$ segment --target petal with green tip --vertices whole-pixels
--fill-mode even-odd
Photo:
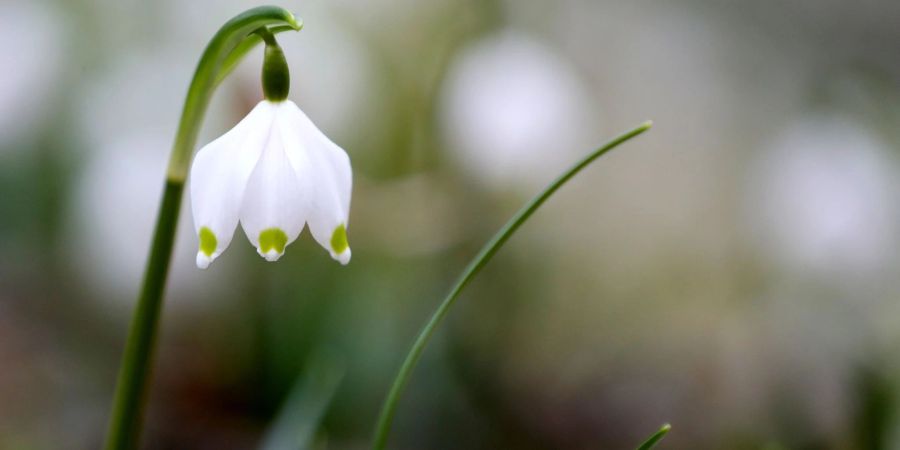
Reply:
[[[306,180],[310,191],[308,224],[313,237],[336,260],[344,264],[348,263],[351,255],[346,236],[352,186],[352,169],[346,152],[329,140],[293,102],[284,101],[286,113],[279,115],[279,128],[282,132],[288,157],[303,163],[294,164],[298,178]]]
[[[240,215],[241,224],[248,238],[257,248],[259,254],[270,261],[276,260],[283,254],[285,247],[295,240],[303,229],[308,210],[308,190],[293,167],[294,161],[288,158],[279,125],[278,117],[283,114],[285,102],[270,103],[275,114],[268,128],[268,134],[263,152],[248,180]],[[270,230],[278,230],[278,234]],[[302,158],[298,163],[303,164]]]
[[[200,241],[196,261],[199,268],[206,268],[229,246],[238,223],[240,207],[247,181],[260,155],[269,124],[272,119],[272,112],[268,105],[261,103],[233,128],[222,136],[211,142],[199,150],[192,165],[190,175],[190,197],[195,229]]]

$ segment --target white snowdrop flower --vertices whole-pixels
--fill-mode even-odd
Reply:
[[[267,37],[265,61],[263,67],[263,88],[266,98],[232,129],[200,150],[196,156],[191,169],[190,191],[195,229],[200,240],[196,261],[198,267],[205,268],[228,248],[239,221],[260,255],[269,261],[276,261],[308,224],[314,239],[342,264],[349,263],[351,253],[346,236],[352,186],[351,166],[346,152],[327,138],[293,102],[287,99],[289,77],[283,53],[271,37]]]

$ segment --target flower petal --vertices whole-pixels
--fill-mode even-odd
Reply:
[[[351,254],[346,235],[352,187],[352,169],[346,152],[326,137],[293,102],[287,101],[283,104],[284,114],[280,110],[275,119],[281,123],[277,126],[282,132],[286,152],[294,163],[298,178],[305,180],[310,193],[308,215],[307,220],[314,239],[329,252],[331,256],[342,264],[348,264]]]
[[[199,268],[204,269],[229,246],[239,219],[239,213],[246,183],[261,153],[262,141],[265,137],[272,119],[272,110],[265,102],[261,102],[240,122],[228,132],[200,149],[194,159],[190,175],[190,191],[194,224],[199,240],[199,248],[196,261]]]
[[[263,152],[247,183],[240,214],[240,221],[248,238],[257,248],[258,253],[269,261],[275,261],[283,254],[286,246],[295,240],[303,228],[306,216],[308,201],[305,186],[298,177],[285,151],[281,133],[275,120],[283,106],[282,102],[274,105],[275,113]]]

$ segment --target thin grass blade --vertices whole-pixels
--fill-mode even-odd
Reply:
[[[617,137],[588,155],[571,167],[516,213],[485,245],[465,269],[449,293],[420,332],[401,366],[382,407],[375,431],[372,448],[376,450],[384,449],[400,396],[427,344],[437,327],[441,323],[461,292],[491,259],[504,244],[531,216],[543,204],[560,188],[572,178],[596,159],[629,140],[645,132],[653,125],[649,121]]]
[[[636,450],[649,450],[653,448],[658,442],[662,440],[665,435],[671,430],[671,425],[667,423],[663,425],[660,429],[651,436],[642,444]]]

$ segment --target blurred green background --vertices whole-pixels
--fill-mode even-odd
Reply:
[[[313,0],[281,3],[306,21],[303,31],[279,35],[292,69],[292,99],[352,157],[355,181],[349,232],[354,261],[341,268],[305,232],[276,265],[261,260],[239,231],[229,251],[207,272],[194,268],[195,239],[186,200],[169,287],[144,440],[148,449],[282,448],[283,439],[308,436],[313,448],[366,449],[382,399],[412,339],[470,257],[520,205],[583,153],[648,118],[654,129],[595,164],[566,187],[526,225],[464,294],[426,353],[401,403],[390,446],[399,449],[629,449],[667,420],[675,425],[661,449],[900,448],[900,195],[900,2],[892,0],[637,0]],[[3,0],[0,11],[0,449],[94,449],[102,443],[117,367],[149,242],[166,160],[190,76],[207,41],[226,19],[258,3],[234,0]],[[260,99],[260,48],[218,90],[200,140],[201,145],[230,128]]]

